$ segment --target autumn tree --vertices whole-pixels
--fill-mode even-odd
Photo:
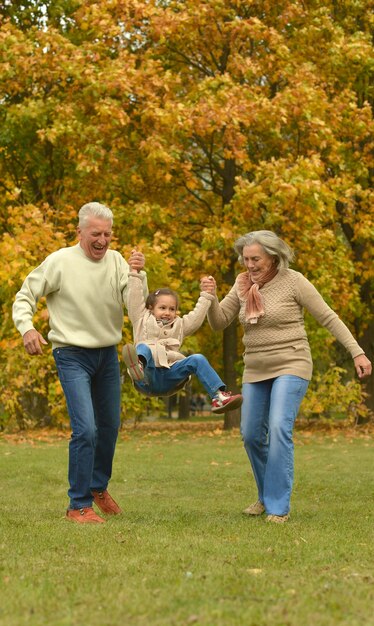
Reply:
[[[22,210],[42,218],[52,232],[48,247],[73,239],[72,216],[84,201],[95,198],[108,203],[115,210],[118,245],[125,253],[135,241],[148,254],[151,286],[164,280],[180,291],[185,307],[189,309],[197,295],[200,274],[214,273],[224,294],[239,270],[231,250],[234,239],[241,233],[260,228],[274,229],[297,250],[296,266],[314,282],[331,305],[356,332],[370,359],[372,355],[370,292],[373,280],[372,257],[373,212],[372,193],[372,72],[371,15],[368,3],[359,0],[342,2],[198,1],[143,2],[139,0],[59,1],[7,4],[0,33],[0,81],[3,97],[0,106],[0,165],[5,192],[0,204],[5,243],[9,246],[22,236]],[[359,406],[360,388],[355,382],[349,392],[344,388],[345,375],[336,365],[349,369],[349,361],[326,333],[307,320],[321,393],[312,388],[309,401],[315,413],[324,412],[328,388],[338,388],[348,407],[354,401]],[[222,375],[231,388],[240,381],[240,342],[235,324],[224,332],[222,353],[219,348],[220,336],[206,331],[197,336],[201,346],[216,366],[223,361]],[[6,268],[14,289],[27,269],[46,255],[39,245],[35,256],[18,266],[16,256]],[[9,319],[10,288],[4,292],[3,305]],[[11,333],[8,321],[1,334],[6,344]],[[27,259],[27,239],[18,252]]]
[[[157,198],[170,221],[166,231],[174,245],[173,254],[186,277],[203,268],[219,276],[226,290],[233,280],[235,260],[230,252],[235,235],[258,228],[273,228],[297,250],[297,267],[310,277],[330,303],[356,332],[369,357],[373,359],[371,307],[373,219],[371,175],[373,159],[372,93],[369,88],[373,57],[370,30],[371,17],[367,3],[199,2],[189,1],[143,7],[144,41],[154,41],[142,57],[143,67],[156,67],[162,77],[157,106],[150,99],[143,114],[143,128],[148,134],[140,146],[145,157],[142,172],[145,187],[154,191],[152,183],[157,176]],[[309,319],[315,362],[328,373],[331,360],[332,339]],[[232,380],[233,328],[224,333],[224,375],[227,382]],[[341,356],[338,349],[335,359],[346,365],[349,360]]]

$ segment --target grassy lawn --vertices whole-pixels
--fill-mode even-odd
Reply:
[[[296,476],[291,521],[284,525],[266,524],[263,518],[247,519],[240,511],[256,498],[255,488],[238,434],[203,434],[134,432],[121,437],[117,448],[111,492],[124,508],[124,515],[108,519],[105,525],[81,526],[65,521],[66,493],[67,441],[16,443],[0,439],[0,471],[2,475],[0,541],[1,570],[0,587],[0,626],[99,626],[181,626],[193,624],[201,626],[291,626],[374,625],[374,513],[373,482],[374,440],[368,437],[355,438],[297,434],[296,439]]]

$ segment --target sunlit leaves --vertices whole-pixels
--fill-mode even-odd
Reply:
[[[5,318],[2,336],[10,336],[9,308],[16,282],[46,253],[75,236],[72,221],[80,205],[91,199],[105,201],[115,210],[115,246],[127,254],[135,244],[147,254],[151,289],[164,281],[180,291],[187,310],[197,297],[199,277],[204,273],[214,273],[224,293],[228,273],[234,266],[232,243],[240,233],[259,228],[274,229],[296,249],[296,269],[303,270],[350,326],[362,328],[370,322],[369,295],[373,282],[373,92],[372,11],[365,0],[295,2],[263,0],[172,0],[167,2],[136,0],[24,2],[22,7],[8,4],[0,30],[0,170],[4,191],[0,204],[0,214],[4,263],[1,272]],[[220,362],[210,332],[200,334],[203,351]],[[326,339],[311,325],[313,349],[324,354]],[[327,367],[326,359],[317,366]]]

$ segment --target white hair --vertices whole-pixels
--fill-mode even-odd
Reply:
[[[244,247],[249,246],[255,243],[261,245],[265,252],[274,258],[279,269],[285,269],[289,267],[289,263],[294,257],[294,253],[287,243],[277,236],[274,232],[266,230],[260,230],[256,231],[253,231],[242,236],[237,239],[234,244],[234,249],[238,256],[239,262],[243,265],[243,251]]]
[[[79,223],[79,227],[82,228],[86,226],[88,218],[92,216],[96,217],[113,222],[113,214],[111,210],[106,206],[98,202],[91,202],[82,206],[78,213]]]

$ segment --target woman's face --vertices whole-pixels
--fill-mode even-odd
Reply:
[[[274,258],[267,253],[260,244],[256,243],[244,247],[242,255],[244,264],[247,269],[252,277],[255,278],[261,274],[267,273],[273,265]]]

